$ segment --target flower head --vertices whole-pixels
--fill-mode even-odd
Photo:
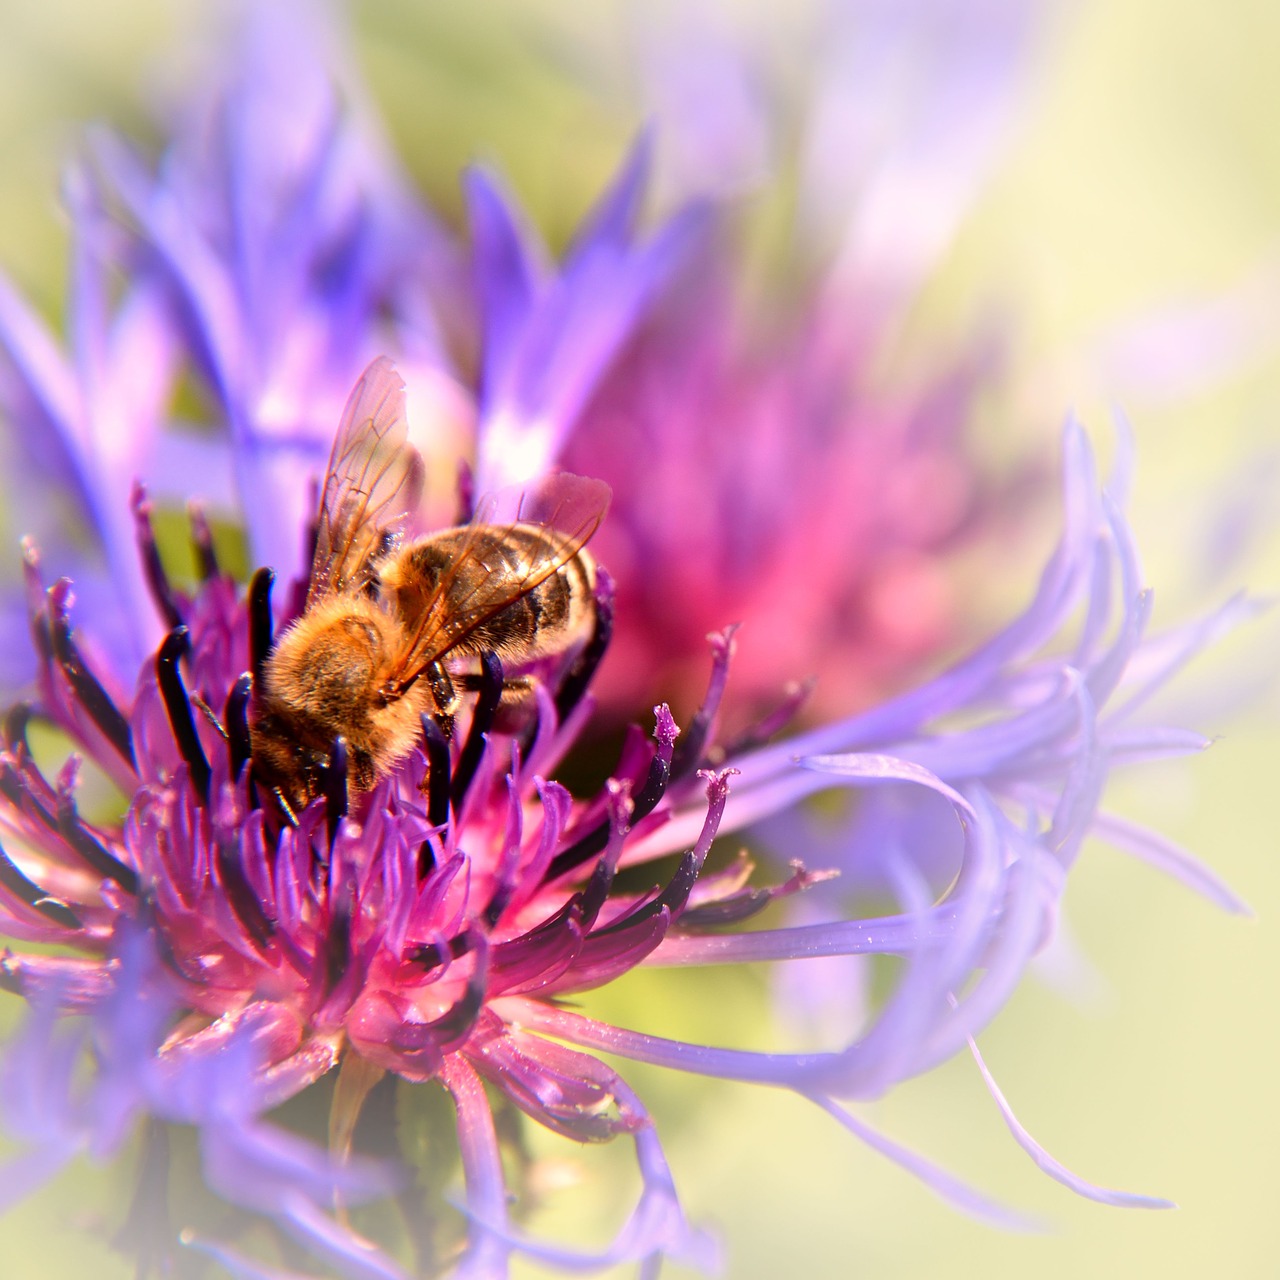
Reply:
[[[70,185],[78,248],[70,358],[13,297],[0,306],[0,398],[17,433],[41,448],[105,550],[102,563],[61,578],[72,557],[46,529],[25,554],[25,604],[37,667],[32,697],[5,717],[0,764],[0,926],[12,940],[0,978],[31,1010],[1,1062],[0,1116],[21,1152],[0,1174],[5,1204],[82,1155],[111,1160],[141,1131],[142,1181],[121,1239],[147,1269],[193,1247],[241,1277],[307,1265],[354,1277],[503,1276],[516,1252],[568,1270],[673,1257],[710,1268],[715,1245],[685,1218],[651,1116],[608,1056],[782,1087],[808,1099],[969,1212],[1008,1223],[1009,1212],[871,1129],[849,1109],[974,1043],[1053,929],[1064,882],[1088,832],[1099,832],[1238,909],[1230,892],[1168,843],[1098,812],[1112,766],[1200,748],[1201,738],[1139,720],[1150,695],[1247,605],[1156,640],[1117,486],[1101,488],[1083,432],[1065,433],[1065,532],[1027,612],[943,676],[850,718],[834,706],[803,733],[774,744],[784,714],[733,741],[718,732],[738,636],[718,624],[700,708],[681,729],[664,703],[607,758],[585,738],[612,629],[622,635],[650,564],[601,532],[590,632],[554,653],[451,650],[374,692],[391,704],[419,679],[438,681],[408,742],[362,774],[344,734],[321,740],[297,722],[262,730],[281,634],[306,613],[317,580],[296,573],[340,524],[319,487],[342,396],[366,359],[391,349],[406,376],[410,433],[446,480],[404,516],[407,538],[436,536],[480,492],[509,481],[536,488],[560,457],[591,458],[590,423],[644,383],[633,371],[688,332],[690,377],[651,422],[676,425],[644,463],[672,487],[632,543],[679,546],[700,495],[717,553],[819,543],[848,513],[742,503],[746,532],[732,525],[738,497],[786,466],[800,495],[900,464],[937,509],[956,495],[953,403],[931,433],[918,403],[866,426],[885,447],[847,443],[846,388],[813,323],[783,345],[813,370],[820,410],[802,420],[807,447],[788,451],[784,430],[799,391],[776,358],[755,367],[672,282],[696,255],[708,214],[696,200],[646,236],[634,226],[650,144],[641,141],[560,265],[549,267],[489,173],[468,179],[478,278],[471,300],[451,242],[400,184],[359,109],[314,81],[305,114],[282,110],[270,77],[295,74],[269,57],[238,91],[214,99],[214,132],[185,131],[154,172],[119,144],[99,141],[96,167]],[[898,961],[890,994],[819,1051],[762,1053],[666,1039],[593,1018],[568,1000],[638,968],[872,956]],[[572,1141],[630,1140],[641,1179],[635,1209],[610,1244],[589,1255],[524,1231],[517,1113]],[[155,516],[174,497],[239,507],[256,573],[233,573],[199,504],[189,514],[197,574],[188,586],[168,571]],[[195,1130],[207,1188],[240,1212],[194,1222],[160,1195],[169,1133]],[[721,440],[689,441],[701,408],[738,394],[765,422],[737,473]],[[404,623],[380,571],[402,531],[387,520],[338,598]],[[767,578],[769,608],[798,633],[832,593],[797,572]],[[1114,1204],[1166,1203],[1097,1187],[1064,1170],[1023,1131],[979,1059],[1000,1113],[1040,1166],[1082,1193]],[[790,876],[759,876],[749,857],[710,857],[717,838],[754,826],[793,867]],[[399,1100],[444,1089],[450,1141],[415,1142]],[[870,917],[821,887],[835,868],[890,892],[899,909]],[[860,801],[826,845],[802,801],[833,787]],[[472,308],[481,315],[473,392],[444,334]],[[783,897],[811,903],[806,922],[761,929],[757,916]],[[307,758],[305,787],[265,760],[265,739]],[[53,726],[73,753],[51,766],[28,729]],[[115,783],[121,803],[91,806],[83,779],[93,769]],[[446,466],[461,431],[476,462],[475,480]],[[215,436],[174,430],[193,398]],[[273,138],[294,162],[263,174]],[[640,652],[634,639],[612,650],[624,672]],[[406,1206],[403,1229],[377,1212],[388,1201]],[[608,781],[571,792],[574,769]],[[611,522],[643,508],[638,485]],[[889,504],[915,519],[910,492]],[[619,352],[646,325],[629,365]]]

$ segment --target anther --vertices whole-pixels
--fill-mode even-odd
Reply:
[[[253,678],[250,672],[244,672],[234,683],[226,701],[223,717],[228,741],[228,752],[232,778],[237,781],[251,756],[251,740],[247,711],[253,688]]]
[[[131,497],[131,504],[135,522],[135,534],[143,566],[144,576],[153,601],[165,624],[170,630],[183,624],[183,617],[160,556],[151,520],[151,505],[142,486],[135,483]]]
[[[162,643],[156,657],[157,678],[175,742],[187,766],[193,788],[202,806],[208,806],[212,771],[197,733],[189,699],[179,667],[179,662],[189,649],[189,633],[185,625],[172,630]]]
[[[15,896],[51,921],[65,927],[78,929],[82,926],[79,917],[64,903],[48,896],[43,889],[27,878],[12,861],[6,851],[0,846],[0,884]]]
[[[233,913],[260,950],[265,950],[275,933],[276,927],[275,921],[267,915],[258,896],[249,884],[234,843],[225,839],[219,841],[216,853],[219,877]]]
[[[329,926],[324,935],[320,949],[324,967],[325,996],[334,990],[349,967],[350,959],[354,905],[352,888],[349,884],[331,899]]]
[[[448,742],[443,732],[430,715],[423,713],[421,719],[427,762],[427,818],[432,827],[442,827],[447,823],[449,815],[450,787],[449,766],[450,762]]]
[[[708,636],[712,650],[712,671],[704,700],[676,748],[671,769],[672,778],[682,779],[701,766],[725,687],[734,650],[734,635],[741,624],[732,624],[723,631]]]
[[[600,822],[552,860],[546,875],[547,881],[552,881],[580,866],[605,848],[610,835],[610,820],[606,815]],[[632,826],[653,811],[665,793],[672,773],[670,759],[660,750],[652,758],[643,784],[633,797],[633,808],[630,820]]]
[[[321,769],[321,786],[325,801],[329,841],[331,849],[336,837],[339,823],[348,814],[348,745],[345,737],[339,736],[334,739],[328,764]]]
[[[503,689],[503,671],[501,661],[494,652],[486,652],[481,656],[482,666],[479,691],[467,737],[459,757],[451,784],[450,796],[455,810],[459,808],[478,767],[485,748],[485,736],[493,726]]]
[[[101,684],[85,664],[72,638],[69,620],[56,608],[49,622],[52,653],[63,675],[71,686],[78,701],[97,727],[130,767],[137,770],[130,725]]]
[[[257,570],[251,580],[248,593],[249,643],[251,671],[255,688],[261,690],[263,686],[263,672],[272,648],[273,638],[273,624],[271,608],[271,592],[275,579],[274,570],[265,567]]]
[[[7,763],[0,764],[0,794],[16,808],[34,818],[51,831],[57,831],[57,820],[37,795],[25,768],[20,770]]]
[[[452,937],[445,945],[431,944],[417,947],[409,953],[408,959],[422,966],[427,972],[468,954],[477,945],[480,935],[478,931],[471,929],[465,929]]]
[[[65,796],[58,805],[57,820],[59,834],[69,847],[98,874],[115,882],[127,893],[136,896],[139,888],[139,878],[136,871],[121,861],[101,844],[83,824],[73,803]]]
[[[475,480],[474,473],[469,463],[464,459],[459,461],[456,486],[456,511],[454,524],[461,526],[470,523],[475,513]]]
[[[482,936],[477,940],[477,955],[474,970],[468,977],[463,993],[453,1005],[437,1018],[425,1024],[435,1038],[443,1039],[446,1044],[458,1042],[468,1033],[483,1009],[488,987],[487,947]]]
[[[614,628],[614,598],[612,581],[603,570],[598,569],[595,605],[595,617],[591,635],[586,645],[564,677],[556,694],[555,703],[558,723],[563,724],[580,701],[590,684],[608,648]]]
[[[192,544],[199,578],[203,582],[207,582],[218,576],[219,568],[211,529],[202,505],[193,502],[188,505],[188,514]]]
[[[4,718],[3,734],[5,743],[9,750],[14,753],[29,754],[26,731],[32,712],[30,704],[18,703],[9,709]]]

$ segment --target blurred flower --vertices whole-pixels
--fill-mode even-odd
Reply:
[[[824,716],[865,706],[952,643],[964,616],[943,560],[961,540],[1010,515],[1012,491],[1001,493],[966,439],[978,399],[996,386],[1001,359],[999,334],[981,324],[959,349],[902,360],[903,328],[1021,107],[1043,4],[961,1],[924,5],[854,1],[820,8],[788,32],[743,32],[704,20],[667,33],[654,21],[650,92],[669,128],[678,190],[717,192],[723,216],[607,379],[565,445],[564,465],[606,479],[614,489],[614,517],[601,537],[601,555],[617,568],[620,604],[616,656],[602,674],[601,694],[612,713],[625,715],[659,690],[681,703],[695,699],[703,636],[730,618],[743,622],[731,702],[747,709],[776,701],[788,680],[818,678]],[[786,200],[786,214],[772,212],[763,251],[751,215]],[[798,90],[788,57],[806,67]]]
[[[645,238],[635,228],[650,144],[643,138],[560,264],[551,267],[490,173],[467,180],[477,273],[469,287],[450,239],[406,191],[349,79],[341,103],[291,27],[289,60],[270,18],[250,43],[246,71],[180,134],[155,172],[123,144],[101,136],[67,185],[75,236],[70,358],[10,290],[0,296],[0,401],[19,441],[71,499],[104,561],[77,573],[74,631],[70,548],[32,505],[24,589],[37,662],[34,700],[7,716],[0,760],[0,924],[17,943],[0,974],[32,1011],[3,1060],[0,1117],[23,1151],[0,1175],[0,1202],[10,1203],[82,1154],[110,1160],[142,1129],[142,1185],[120,1241],[147,1266],[162,1266],[179,1238],[239,1276],[277,1275],[300,1254],[349,1276],[504,1275],[515,1251],[570,1269],[668,1256],[711,1267],[716,1250],[684,1217],[649,1113],[600,1053],[795,1090],[966,1210],[1007,1223],[1011,1214],[872,1130],[847,1109],[973,1043],[1051,932],[1066,874],[1091,830],[1187,880],[1232,910],[1239,902],[1177,848],[1097,811],[1111,766],[1200,749],[1202,738],[1139,720],[1151,695],[1248,605],[1155,640],[1117,486],[1104,493],[1079,427],[1064,436],[1065,530],[1030,608],[971,657],[930,683],[847,719],[822,702],[814,729],[771,746],[792,704],[734,742],[717,732],[736,637],[717,628],[706,695],[682,734],[665,704],[609,758],[584,743],[610,618],[625,628],[640,576],[681,564],[699,511],[713,572],[621,647],[614,666],[678,670],[692,641],[679,613],[740,603],[788,633],[822,628],[813,611],[850,608],[905,552],[939,547],[962,522],[973,471],[956,439],[965,399],[943,375],[921,399],[857,409],[836,353],[891,312],[878,304],[846,330],[837,271],[781,350],[801,365],[743,355],[734,322],[708,337],[737,300],[701,191]],[[496,714],[502,667],[491,659],[451,741],[425,723],[421,743],[364,797],[349,796],[340,762],[295,824],[261,808],[248,763],[253,683],[277,630],[296,617],[318,476],[346,388],[367,357],[388,349],[401,360],[415,439],[431,460],[473,454],[478,488],[538,476],[595,439],[587,424],[634,398],[650,351],[693,369],[670,386],[688,400],[641,419],[671,431],[616,475],[624,525],[646,504],[642,473],[670,487],[634,531],[636,553],[599,541],[624,578],[616,599],[602,574],[598,640],[538,686],[536,726],[511,726]],[[754,1053],[663,1039],[592,1019],[563,1001],[643,964],[678,966],[877,955],[898,960],[894,989],[833,1047],[799,1053]],[[595,1257],[527,1236],[519,1217],[533,1196],[511,1109],[574,1141],[632,1138],[642,1184],[633,1215]],[[260,571],[245,588],[217,551],[203,505],[189,512],[197,582],[187,591],[166,569],[154,520],[170,502],[191,498],[240,516],[252,563],[272,563],[285,590]],[[823,902],[808,924],[756,929],[753,917],[781,898],[813,899],[828,854],[854,880],[865,871],[894,894],[901,912],[869,918]],[[207,1186],[248,1217],[164,1215],[168,1127],[196,1129]],[[785,556],[760,593],[726,561],[756,521],[779,546],[858,547],[847,579],[844,557]],[[803,850],[812,868],[760,885],[748,857],[706,864],[714,839],[754,823],[786,859]],[[460,1195],[446,1143],[414,1141],[411,1109],[437,1080],[450,1096]],[[798,803],[821,789],[856,789],[861,802],[826,848]],[[1060,1168],[1020,1127],[982,1066],[998,1108],[1037,1164],[1083,1194],[1121,1205],[1165,1203],[1096,1187]],[[748,432],[689,440],[699,409],[741,395]],[[120,808],[91,814],[80,778],[88,761],[124,793]],[[27,731],[32,717],[64,734],[75,754],[45,768]],[[456,500],[451,469],[415,532],[449,523]],[[608,783],[577,799],[563,785],[568,755]],[[867,542],[847,516],[850,484],[878,513]],[[476,319],[474,395],[455,337]],[[314,1098],[328,1104],[326,1151],[310,1113]],[[390,1224],[365,1202],[394,1201],[406,1220]],[[966,352],[956,360],[960,387],[982,366]],[[587,410],[611,365],[619,381]],[[646,335],[621,366],[618,353],[642,326]]]

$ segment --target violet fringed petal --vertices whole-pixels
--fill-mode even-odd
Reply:
[[[976,1043],[969,1037],[969,1047],[987,1088],[1015,1139],[1034,1161],[1039,1168],[1083,1197],[1117,1207],[1156,1209],[1176,1208],[1175,1203],[1167,1199],[1102,1188],[1075,1175],[1051,1156],[1034,1140],[1017,1119],[978,1050]]]
[[[254,556],[286,573],[300,569],[306,493],[296,477],[322,469],[336,416],[352,380],[383,344],[393,344],[426,370],[442,367],[435,319],[414,290],[435,288],[449,308],[459,275],[455,251],[399,171],[376,122],[356,93],[341,94],[333,80],[344,72],[337,37],[326,39],[314,12],[284,3],[254,10],[226,79],[207,87],[159,165],[153,165],[126,142],[103,130],[94,135],[92,153],[104,198],[130,238],[125,244],[141,275],[171,298],[167,328],[212,394]]]
[[[579,233],[561,266],[548,278],[541,263],[542,249],[535,245],[491,176],[477,168],[467,178],[479,298],[483,309],[485,353],[480,392],[476,478],[481,492],[526,483],[554,465],[585,401],[625,340],[640,321],[644,306],[671,275],[704,221],[704,211],[695,206],[676,214],[646,240],[638,241],[634,225],[650,162],[651,141],[646,134],[633,146],[632,154]]]
[[[911,1173],[943,1199],[976,1219],[988,1222],[1005,1230],[1028,1231],[1040,1229],[1040,1223],[977,1191],[917,1153],[886,1137],[834,1101],[819,1094],[811,1094],[811,1100],[866,1145]]]

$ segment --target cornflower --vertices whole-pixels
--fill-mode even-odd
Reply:
[[[623,1076],[596,1054],[786,1088],[818,1106],[966,1211],[1006,1224],[1016,1216],[866,1125],[851,1105],[969,1048],[1051,933],[1069,868],[1090,831],[1187,880],[1229,910],[1231,892],[1168,841],[1098,812],[1110,769],[1133,760],[1200,750],[1197,734],[1143,726],[1140,715],[1156,690],[1250,605],[1236,600],[1204,622],[1147,638],[1149,600],[1119,503],[1099,485],[1086,438],[1070,425],[1064,443],[1064,531],[1024,615],[938,679],[852,717],[771,744],[786,718],[776,715],[738,741],[720,741],[717,723],[733,666],[735,634],[715,634],[710,681],[684,732],[661,704],[610,759],[589,761],[610,779],[590,794],[574,797],[562,782],[565,760],[584,752],[597,671],[622,603],[601,574],[594,640],[561,667],[538,667],[535,717],[511,724],[498,713],[504,670],[492,655],[448,739],[428,720],[420,741],[366,795],[350,795],[336,743],[319,794],[300,814],[285,815],[253,780],[255,693],[275,637],[296,618],[319,477],[339,405],[360,364],[385,348],[396,353],[406,374],[409,417],[424,454],[445,454],[476,419],[480,486],[496,464],[545,473],[604,371],[707,223],[695,206],[640,241],[632,228],[644,177],[643,144],[588,221],[565,263],[536,270],[515,219],[490,176],[470,178],[481,289],[481,384],[474,403],[452,367],[436,321],[459,307],[457,257],[370,141],[367,115],[347,112],[321,86],[314,125],[279,109],[269,57],[186,138],[154,179],[131,151],[103,137],[69,185],[76,243],[71,360],[11,292],[0,309],[0,398],[16,434],[52,462],[105,551],[99,582],[48,575],[29,543],[24,563],[35,689],[6,719],[0,756],[0,921],[14,944],[0,974],[32,1010],[2,1059],[0,1117],[21,1154],[0,1173],[6,1204],[82,1156],[116,1160],[137,1134],[142,1153],[138,1191],[120,1239],[144,1270],[198,1249],[235,1275],[501,1276],[520,1252],[569,1270],[638,1261],[650,1276],[665,1256],[710,1269],[718,1252],[707,1234],[685,1219],[652,1119]],[[847,1038],[822,1052],[752,1053],[649,1036],[572,1008],[566,997],[605,986],[636,967],[891,956],[900,963],[892,993]],[[576,1142],[625,1138],[633,1142],[641,1190],[615,1239],[592,1255],[531,1236],[511,1202],[523,1162],[513,1110]],[[902,910],[759,928],[756,917],[780,899],[811,897],[824,859],[762,883],[747,856],[708,863],[713,841],[750,825],[787,818],[775,841],[790,855],[811,850],[796,807],[816,790],[856,790],[858,824],[841,828],[840,863],[876,865]],[[152,506],[178,496],[241,504],[253,560],[276,569],[238,580],[218,553],[203,506],[192,508],[197,582],[185,591],[164,568]],[[462,1189],[437,1142],[421,1154],[420,1133],[374,1141],[400,1100],[440,1085],[450,1101]],[[193,1130],[213,1196],[240,1211],[191,1222],[164,1195],[173,1132]],[[1059,1166],[1020,1126],[978,1058],[997,1107],[1020,1143],[1045,1170],[1082,1194],[1110,1203],[1155,1206],[1166,1202],[1094,1186]],[[185,379],[223,436],[215,441],[172,429],[174,389]],[[28,730],[33,720],[54,727],[73,753],[58,767],[42,767]],[[123,795],[120,807],[89,812],[80,779],[92,763]],[[273,170],[269,140],[295,125],[304,143],[282,149],[297,162]],[[326,1142],[287,1127],[328,1102]],[[219,165],[195,163],[191,137],[217,137]],[[429,507],[410,533],[449,522]],[[382,1200],[402,1208],[403,1226],[389,1225]]]

